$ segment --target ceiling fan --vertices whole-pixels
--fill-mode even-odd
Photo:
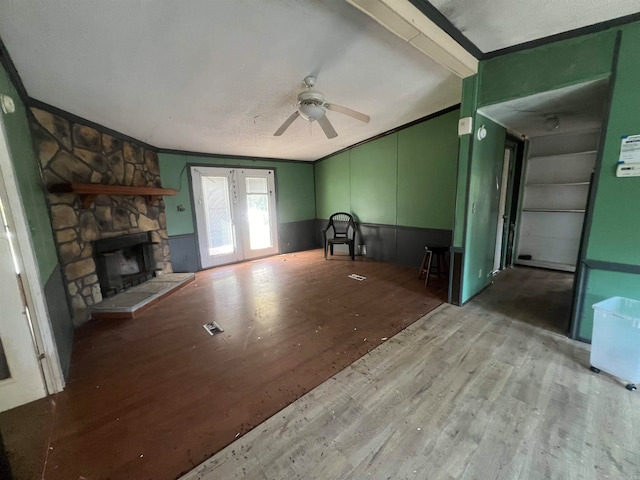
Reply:
[[[316,79],[314,76],[307,76],[303,82],[305,89],[298,94],[295,106],[297,109],[278,129],[273,136],[281,136],[299,116],[310,122],[317,121],[328,139],[338,137],[337,133],[326,116],[326,111],[329,110],[344,114],[366,123],[370,121],[369,116],[349,108],[331,103],[325,101],[324,95],[320,92],[313,89]]]

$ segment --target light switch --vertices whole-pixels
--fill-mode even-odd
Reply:
[[[459,118],[458,129],[458,134],[459,136],[471,134],[473,131],[473,124],[472,117],[465,117],[460,119]]]

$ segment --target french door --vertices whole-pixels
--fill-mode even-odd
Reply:
[[[202,269],[278,253],[274,171],[270,170],[249,169],[191,166],[191,171],[200,258]]]

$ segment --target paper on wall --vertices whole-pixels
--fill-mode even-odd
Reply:
[[[619,161],[618,163],[622,163],[626,164],[631,163],[640,163],[640,135],[630,135],[622,138],[620,154]]]

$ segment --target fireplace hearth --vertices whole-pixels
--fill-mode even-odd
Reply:
[[[132,234],[97,240],[93,242],[93,248],[98,278],[103,298],[112,297],[118,293],[140,284],[154,277],[156,272],[153,256],[153,243],[150,231],[141,233]]]

